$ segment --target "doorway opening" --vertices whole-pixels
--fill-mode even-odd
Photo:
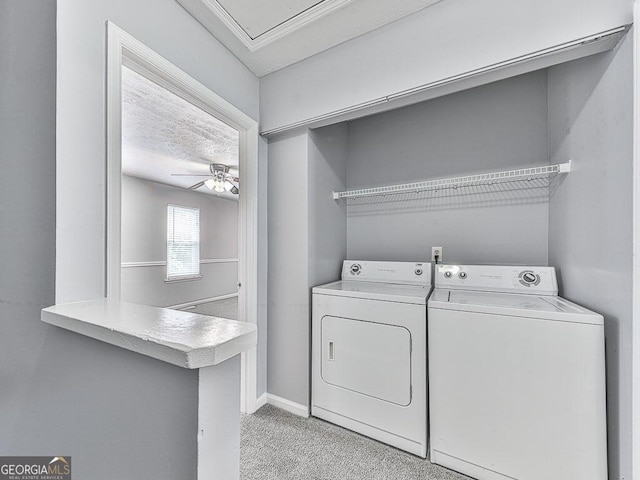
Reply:
[[[239,182],[239,131],[127,67],[122,66],[122,109],[121,262],[121,300],[128,302],[189,311],[238,320],[238,205],[242,187]]]
[[[107,91],[107,298],[151,304],[165,307],[184,308],[237,297],[237,320],[257,324],[257,165],[258,129],[255,121],[168,61],[110,22],[108,27]],[[257,355],[255,347],[242,355],[241,411],[252,414],[256,408]],[[151,191],[158,201],[153,204],[143,202],[133,211],[127,202]],[[130,241],[131,234],[154,240],[153,247],[143,241]],[[175,115],[161,113],[169,104]],[[132,129],[130,122],[145,123]],[[171,124],[171,116],[181,119]],[[189,299],[181,295],[191,290]],[[162,270],[161,280],[155,277]]]

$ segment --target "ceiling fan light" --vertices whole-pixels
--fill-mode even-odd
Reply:
[[[224,186],[224,190],[228,191],[232,190],[232,189],[234,186],[231,182],[227,181],[225,181]]]
[[[217,177],[214,181],[214,190],[219,193],[221,193],[225,191],[225,181],[218,178]]]
[[[204,181],[204,183],[207,187],[210,190],[214,189],[215,185],[215,181],[211,178],[208,179]]]

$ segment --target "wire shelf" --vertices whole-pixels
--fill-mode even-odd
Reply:
[[[570,162],[566,163],[496,172],[481,174],[447,178],[402,184],[344,191],[332,193],[335,200],[344,199],[391,195],[406,193],[417,193],[421,192],[445,190],[484,185],[485,186],[502,183],[528,181],[541,178],[549,178],[561,173],[568,173],[570,169]]]

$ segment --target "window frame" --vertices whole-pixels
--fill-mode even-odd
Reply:
[[[197,280],[202,279],[201,271],[200,250],[201,246],[200,223],[200,209],[201,208],[174,204],[167,204],[166,213],[167,211],[166,221],[167,225],[166,248],[166,266],[165,283],[172,283]],[[169,237],[170,219],[170,212],[173,208],[174,219],[176,209],[180,209],[184,211],[190,211],[195,212],[197,223],[197,273],[192,273],[177,275],[169,275],[170,265],[170,245],[176,242],[171,242]],[[174,232],[173,238],[175,238],[175,230]]]

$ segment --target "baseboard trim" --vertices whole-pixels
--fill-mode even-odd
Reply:
[[[269,404],[299,416],[307,418],[309,417],[309,407],[305,405],[299,404],[278,396],[272,394],[266,393],[267,400],[265,401]]]
[[[263,406],[269,402],[267,402],[267,398],[268,394],[265,392],[257,398],[256,403],[256,410],[260,409]]]
[[[219,296],[202,299],[192,301],[180,304],[173,305],[164,307],[162,308],[175,309],[181,309],[192,306],[196,306],[202,304],[225,299],[236,297],[239,295],[236,291],[235,293],[227,294]]]

